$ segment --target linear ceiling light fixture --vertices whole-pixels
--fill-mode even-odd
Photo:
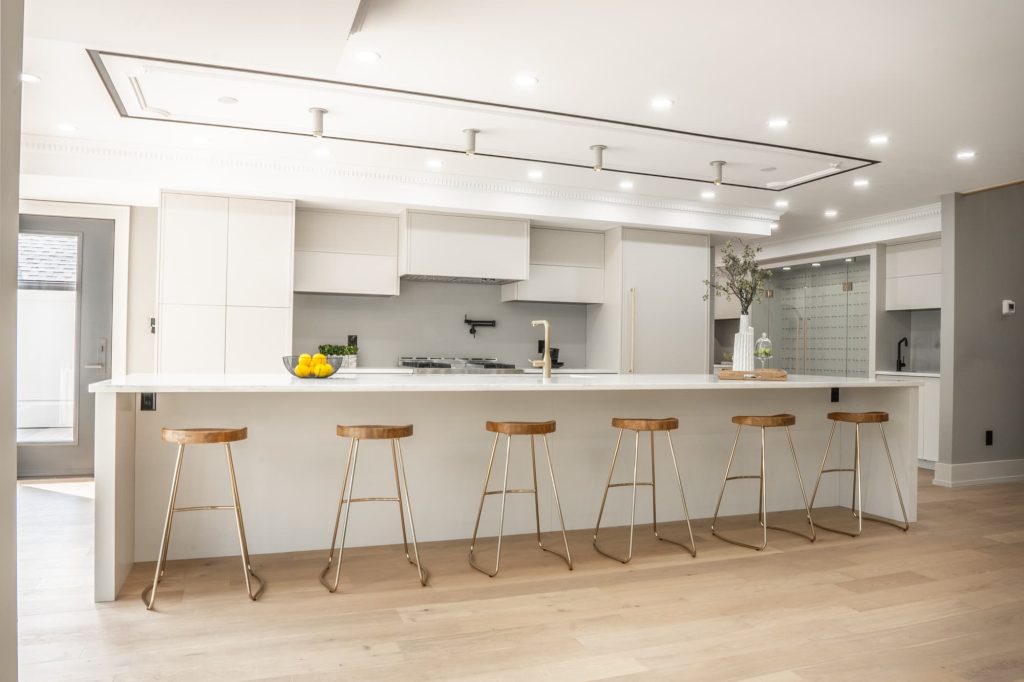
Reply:
[[[727,162],[721,160],[711,161],[710,165],[715,169],[714,181],[713,181],[716,186],[721,186],[723,179],[723,169]]]
[[[475,155],[476,151],[476,139],[477,135],[480,131],[479,129],[471,128],[467,128],[462,131],[466,136],[465,155],[470,156]]]
[[[590,148],[594,153],[594,157],[592,169],[596,172],[600,172],[603,168],[603,153],[607,146],[598,144],[600,145],[591,145]]]
[[[314,107],[309,109],[309,111],[312,115],[312,135],[317,138],[323,137],[324,129],[324,115],[328,112],[325,108]]]

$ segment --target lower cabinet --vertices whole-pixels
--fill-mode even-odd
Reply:
[[[228,306],[226,314],[224,352],[224,372],[229,373],[258,374],[284,372],[281,357],[291,354],[292,336],[292,308],[273,308]]]
[[[220,305],[163,304],[158,319],[158,373],[219,374],[225,372],[225,307]]]
[[[919,459],[931,462],[937,462],[939,449],[940,409],[940,395],[941,379],[937,377],[903,376],[896,374],[884,373],[886,374],[876,374],[876,378],[888,380],[905,381],[918,381],[924,383],[919,403]]]

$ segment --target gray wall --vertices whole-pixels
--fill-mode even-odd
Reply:
[[[297,294],[294,299],[293,349],[297,353],[310,351],[323,343],[345,344],[348,334],[359,334],[359,364],[365,367],[393,367],[402,355],[456,355],[494,357],[526,368],[528,358],[537,356],[537,340],[543,337],[542,327],[531,328],[530,320],[547,318],[552,324],[552,346],[560,349],[560,360],[568,367],[583,368],[586,361],[586,305],[500,301],[501,286],[496,285],[402,281],[400,297],[388,297],[306,294]],[[467,313],[471,319],[496,319],[497,328],[479,328],[475,340],[463,320]]]
[[[1001,316],[1001,299],[1012,299],[1024,305],[1024,183],[1010,186],[969,195],[948,195],[943,198],[943,313],[941,322],[942,402],[942,431],[940,441],[940,462],[956,464],[1024,458],[1024,313]],[[984,438],[986,428],[994,430],[994,445],[985,447]]]

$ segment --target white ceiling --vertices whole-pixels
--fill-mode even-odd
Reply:
[[[585,115],[881,160],[881,164],[779,193],[719,186],[714,199],[701,199],[706,184],[636,176],[632,190],[620,190],[621,175],[547,166],[540,184],[773,212],[776,199],[789,200],[778,237],[810,233],[825,225],[934,202],[941,194],[1024,179],[1024,79],[1019,75],[1024,64],[1024,2],[1001,0],[863,0],[853,3],[788,0],[784,3],[593,0],[429,0],[367,0],[362,31],[348,38],[358,2],[317,0],[232,2],[93,0],[27,0],[25,69],[43,80],[25,87],[23,127],[26,134],[114,142],[281,159],[309,160],[322,148],[318,162],[424,171],[430,153],[299,137],[120,118],[85,52],[86,48],[318,77]],[[351,124],[368,136],[459,146],[466,109],[442,107],[427,115],[390,98],[373,98],[354,108],[339,99],[327,121],[327,134]],[[561,134],[547,135],[548,122],[525,118],[514,133],[490,138],[505,153],[572,155],[600,130],[571,126]],[[681,175],[706,164],[693,150],[653,136],[623,155],[633,167],[678,168]],[[520,182],[534,165],[521,162],[449,155],[438,174]],[[154,99],[174,97],[165,107],[207,116],[218,114],[197,101],[226,84],[213,82],[209,93],[181,81],[174,87],[152,89]],[[675,100],[669,111],[653,111],[648,103],[656,95]],[[537,87],[523,89],[512,81],[521,72],[537,76]],[[257,119],[275,115],[270,101],[243,114]],[[356,59],[361,50],[377,51],[383,59],[370,65]],[[955,152],[969,147],[978,153],[973,162],[956,161]],[[779,116],[790,120],[785,130],[770,130],[766,121]],[[869,135],[889,134],[887,147],[868,145]],[[59,123],[75,124],[73,135],[58,130]],[[868,188],[852,187],[855,178],[869,179]],[[833,220],[821,216],[826,207],[839,212]],[[236,107],[247,108],[248,91]]]

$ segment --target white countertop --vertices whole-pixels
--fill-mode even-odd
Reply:
[[[716,376],[705,374],[558,374],[547,380],[532,374],[506,375],[420,375],[365,373],[339,373],[327,379],[299,379],[286,374],[242,375],[131,374],[121,381],[105,381],[89,385],[92,393],[286,393],[377,392],[521,391],[640,390],[698,390],[819,389],[831,387],[906,387],[915,383],[897,380],[791,375],[788,381],[720,381]]]
[[[879,370],[875,372],[875,375],[913,377],[936,378],[941,378],[940,372],[924,372],[902,371]]]

